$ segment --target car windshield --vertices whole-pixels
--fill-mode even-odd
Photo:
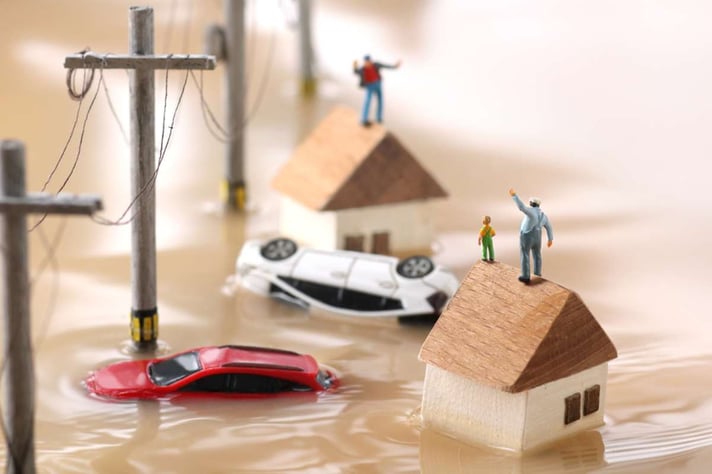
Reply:
[[[148,367],[148,373],[150,378],[156,385],[163,386],[169,385],[188,376],[189,375],[201,369],[197,352],[188,352],[171,358],[151,363]]]

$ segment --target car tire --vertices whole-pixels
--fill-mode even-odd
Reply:
[[[425,256],[411,256],[399,262],[396,268],[397,274],[405,278],[409,278],[413,279],[417,278],[421,278],[427,275],[433,271],[435,267],[431,259]]]
[[[298,248],[296,243],[293,240],[285,238],[277,238],[269,241],[260,248],[260,253],[263,258],[270,261],[279,261],[284,260],[292,256],[296,253]]]

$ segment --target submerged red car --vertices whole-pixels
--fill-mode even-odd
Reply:
[[[273,395],[288,392],[319,392],[328,390],[336,385],[337,381],[333,374],[320,368],[312,356],[278,349],[231,345],[224,345],[192,349],[169,357],[146,360],[134,360],[115,363],[91,373],[85,381],[87,391],[100,396],[121,399],[152,399],[173,397],[182,394],[227,394],[232,396],[257,397]]]

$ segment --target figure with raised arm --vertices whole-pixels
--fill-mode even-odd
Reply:
[[[376,121],[381,124],[383,120],[383,101],[381,84],[382,80],[380,72],[381,69],[396,69],[400,67],[401,61],[397,61],[395,64],[391,65],[373,61],[369,55],[365,55],[363,65],[359,67],[358,62],[354,61],[353,66],[353,70],[360,78],[359,86],[366,89],[366,93],[362,109],[361,122],[362,125],[368,127],[371,123],[368,119],[370,108],[371,99],[374,94],[377,102],[376,115]]]
[[[547,247],[551,247],[553,243],[553,231],[548,219],[540,207],[541,200],[533,197],[529,199],[529,206],[526,206],[517,195],[514,189],[510,189],[508,194],[512,197],[519,210],[525,214],[520,227],[520,251],[521,273],[518,280],[525,283],[530,283],[530,252],[534,262],[534,275],[541,276],[542,270],[541,248],[542,228],[546,229],[548,241],[547,242]]]

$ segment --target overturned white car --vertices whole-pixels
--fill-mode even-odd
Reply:
[[[311,305],[345,315],[367,317],[395,317],[438,316],[459,285],[459,281],[452,273],[434,264],[428,257],[416,256],[399,261],[395,257],[348,251],[326,251],[313,249],[299,248],[293,240],[278,238],[265,243],[256,240],[246,241],[236,262],[237,272],[246,288],[261,294],[274,296],[306,307]]]

